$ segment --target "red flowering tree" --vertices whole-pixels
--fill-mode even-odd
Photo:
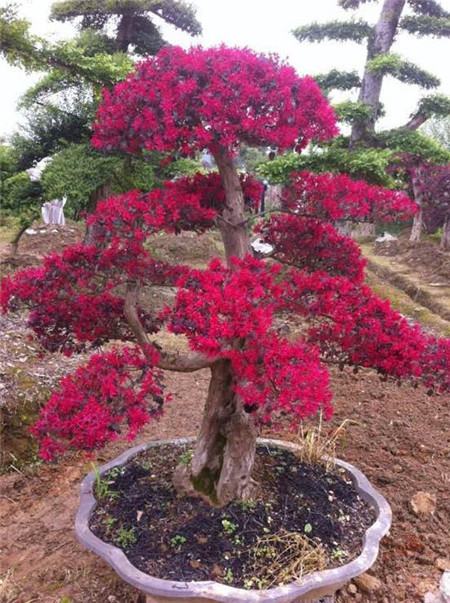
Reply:
[[[450,250],[450,163],[444,164],[431,164],[418,155],[413,153],[400,153],[389,170],[395,175],[408,180],[408,193],[412,195],[418,205],[418,210],[415,215],[410,237],[410,242],[417,243],[421,238],[423,229],[430,233],[436,232],[438,228],[442,228],[442,235],[440,245],[443,250]]]
[[[442,235],[440,245],[443,250],[450,250],[450,164],[442,165],[422,164],[414,169],[412,177],[415,188],[415,193],[420,200],[424,223],[428,232],[436,232],[437,228],[442,228]]]
[[[207,147],[217,161],[218,173],[170,182],[147,194],[134,191],[102,201],[89,219],[94,235],[92,245],[76,245],[46,259],[41,267],[24,270],[2,282],[2,307],[10,310],[24,305],[31,310],[29,324],[47,350],[73,353],[110,343],[104,352],[94,353],[87,364],[65,378],[44,409],[34,429],[44,457],[51,458],[68,448],[94,449],[122,434],[133,437],[139,428],[162,411],[165,401],[161,369],[186,372],[210,368],[211,378],[201,427],[190,466],[179,466],[174,481],[182,490],[199,493],[218,505],[250,495],[258,425],[288,417],[295,424],[322,409],[328,417],[332,411],[327,362],[375,368],[383,375],[414,380],[442,393],[450,391],[450,342],[426,335],[373,295],[363,283],[364,262],[355,243],[337,232],[333,223],[341,219],[414,214],[415,205],[404,195],[339,176],[295,173],[279,213],[261,219],[256,230],[275,250],[270,260],[254,259],[249,252],[249,230],[261,191],[257,181],[239,176],[232,161],[241,144],[305,147],[311,139],[327,139],[336,133],[333,113],[313,79],[301,77],[274,57],[264,57],[249,51],[221,47],[209,50],[168,48],[138,66],[135,72],[104,97],[95,126],[94,145],[101,150],[137,153],[153,150],[190,154]],[[154,259],[144,243],[154,232],[204,231],[214,227],[221,231],[226,261],[215,259],[203,270],[171,265]],[[144,292],[155,285],[177,287],[175,302],[160,313],[149,308]],[[189,352],[170,353],[157,344],[153,335],[164,327],[188,340]],[[282,313],[296,313],[302,317],[301,335],[287,339],[276,326]]]

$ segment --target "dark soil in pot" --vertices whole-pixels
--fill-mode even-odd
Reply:
[[[122,549],[133,565],[152,576],[165,579],[193,581],[212,580],[244,588],[264,588],[292,580],[296,575],[347,563],[361,552],[363,535],[376,518],[372,508],[360,498],[345,471],[341,469],[327,471],[323,466],[304,464],[290,451],[259,445],[254,475],[259,485],[255,500],[233,503],[222,508],[215,508],[196,498],[177,497],[171,481],[175,466],[190,459],[190,447],[176,447],[165,445],[149,449],[135,457],[124,466],[115,468],[96,480],[97,505],[90,524],[91,529],[99,538]]]

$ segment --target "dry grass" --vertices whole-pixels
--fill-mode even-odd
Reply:
[[[260,588],[268,588],[274,585],[279,585],[299,580],[307,574],[324,569],[327,565],[327,556],[323,547],[301,533],[282,530],[278,533],[259,538],[254,550],[254,573],[259,579],[250,578],[248,586],[252,586],[250,581]]]
[[[324,466],[327,471],[331,471],[335,468],[336,449],[339,442],[344,435],[348,425],[353,422],[349,418],[342,421],[340,425],[331,431],[325,431],[322,413],[320,413],[318,423],[314,425],[309,425],[301,424],[297,434],[296,442],[299,447],[296,453],[297,457],[303,462],[309,464],[319,464]]]
[[[6,573],[0,576],[0,603],[12,603],[16,601],[17,597],[20,593],[20,588],[14,580],[13,571],[9,569]]]

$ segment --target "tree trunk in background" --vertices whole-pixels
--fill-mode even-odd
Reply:
[[[418,212],[414,217],[413,223],[410,235],[409,242],[416,243],[420,241],[423,228],[423,211],[421,207]]]
[[[128,14],[122,14],[117,28],[117,32],[116,37],[115,44],[117,51],[127,53],[130,44],[131,34],[133,26],[133,16]]]
[[[379,107],[380,96],[383,78],[382,74],[371,72],[367,67],[367,62],[380,54],[389,52],[392,45],[402,11],[405,5],[406,0],[384,0],[383,5],[379,19],[375,27],[371,38],[368,42],[368,49],[365,69],[360,90],[358,101],[363,103],[370,107],[372,111],[372,115],[366,120],[355,123],[352,128],[351,139],[351,145],[361,142],[371,134],[374,130],[376,118]]]
[[[234,391],[234,378],[230,362],[226,360],[218,360],[211,368],[211,380],[202,423],[190,467],[180,465],[175,472],[174,481],[175,486],[187,493],[200,495],[216,505],[222,506],[235,499],[244,499],[251,496],[252,488],[251,476],[256,452],[256,430],[252,416],[244,410],[242,403]],[[238,174],[230,154],[224,149],[219,149],[213,154],[224,184],[226,200],[225,207],[219,219],[219,228],[223,239],[227,264],[231,267],[231,257],[243,258],[249,253],[250,243],[246,226],[244,198]]]
[[[19,243],[24,233],[32,224],[36,216],[33,217],[23,223],[13,237],[10,242],[12,255],[14,257],[17,255]]]
[[[413,223],[410,236],[409,241],[413,243],[416,243],[420,241],[423,228],[423,197],[420,185],[421,170],[418,167],[416,171],[411,177],[414,199],[419,206],[419,210],[414,217]]]
[[[450,250],[450,215],[447,215],[445,221],[443,225],[443,230],[441,239],[440,244],[440,246],[442,249],[447,251]]]
[[[108,198],[112,193],[111,188],[111,182],[106,182],[96,188],[90,196],[87,209],[87,213],[90,214],[94,212],[96,208],[98,202],[102,199]],[[90,225],[86,225],[85,235],[84,236],[83,243],[87,245],[93,244],[95,239],[95,232],[94,227]]]

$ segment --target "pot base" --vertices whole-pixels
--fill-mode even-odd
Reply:
[[[177,598],[155,597],[147,595],[144,603],[183,603],[183,599]],[[328,596],[325,596],[318,599],[317,598],[313,599],[300,597],[297,601],[292,603],[335,603],[335,597],[332,595]],[[218,603],[211,599],[193,599],[189,598],[189,603]]]
[[[185,582],[166,580],[153,577],[141,571],[131,564],[121,549],[98,538],[89,528],[89,521],[97,503],[94,494],[96,475],[93,471],[83,481],[81,489],[81,503],[77,514],[75,528],[78,539],[85,546],[102,557],[123,579],[136,588],[145,596],[146,603],[333,603],[334,594],[353,578],[366,572],[376,560],[380,540],[389,530],[392,516],[390,508],[386,501],[373,487],[364,475],[352,465],[336,459],[336,464],[347,470],[360,496],[373,507],[376,514],[376,520],[367,530],[363,539],[363,548],[360,555],[345,565],[308,574],[302,580],[264,590],[246,590],[211,581]],[[99,469],[100,476],[115,467],[123,465],[147,448],[164,445],[182,446],[193,443],[194,438],[183,438],[178,440],[158,441],[131,449]],[[299,447],[292,443],[266,439],[258,439],[260,444],[278,447],[282,449],[294,451]]]

